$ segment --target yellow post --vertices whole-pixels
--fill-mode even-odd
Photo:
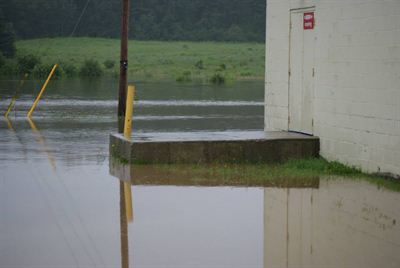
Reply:
[[[125,113],[124,132],[124,136],[125,138],[131,140],[132,126],[133,104],[133,103],[135,91],[135,87],[133,86],[128,86],[128,89],[126,99],[126,109]],[[126,216],[128,221],[131,222],[133,221],[133,213],[132,198],[131,187],[130,183],[126,182],[124,182],[125,203],[126,211]]]
[[[42,95],[43,94],[46,87],[54,73],[57,67],[57,64],[55,64],[52,69],[50,73],[41,90],[34,102],[27,115],[29,117],[31,117],[33,112],[37,105]]]
[[[20,83],[19,88],[17,88],[17,90],[15,94],[12,98],[10,103],[4,116],[7,117],[8,117],[9,114],[15,103],[17,97],[18,89],[22,87],[26,80],[28,76],[28,73],[26,73]]]
[[[133,86],[128,86],[128,88],[126,100],[126,110],[125,114],[124,133],[124,137],[127,139],[131,139],[132,127],[133,104],[133,103],[135,91],[135,87]]]

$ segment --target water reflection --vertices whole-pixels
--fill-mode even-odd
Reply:
[[[121,163],[120,160],[110,157],[109,162],[110,174],[120,179],[133,185],[153,186],[157,185],[166,186],[187,186],[210,187],[277,187],[282,188],[286,187],[291,188],[319,188],[320,177],[296,178],[272,178],[262,175],[255,165],[219,165],[208,164],[200,165],[143,165],[129,165]]]
[[[129,268],[129,241],[128,222],[131,222],[133,220],[131,212],[132,210],[131,196],[128,195],[131,193],[130,189],[130,185],[126,182],[120,181],[120,202],[119,200],[120,208],[120,229],[121,251],[121,268]],[[125,190],[129,189],[128,191]]]
[[[49,161],[54,171],[56,171],[56,162],[54,157],[52,154],[50,149],[47,145],[45,137],[43,136],[37,127],[34,122],[31,118],[27,118],[27,120],[38,142],[40,143],[43,150],[46,154]]]
[[[15,128],[14,128],[12,123],[10,119],[7,117],[5,117],[5,119],[7,123],[8,129],[12,131],[14,133],[16,133]]]
[[[9,131],[13,134],[8,137],[10,138],[11,136],[16,138],[18,142],[18,146],[19,144],[22,148],[22,151],[23,159],[27,160],[27,151],[26,146],[21,138],[17,132],[17,131],[14,126],[12,122],[9,118],[10,117],[4,117],[5,120],[7,124]]]
[[[239,268],[266,267],[400,267],[400,194],[357,179],[325,178],[309,178],[305,180],[289,180],[281,178],[264,182],[255,180],[249,168],[243,167],[221,177],[214,166],[205,166],[193,175],[191,168],[175,169],[159,166],[115,166],[111,161],[108,165],[108,135],[115,130],[113,90],[114,84],[97,84],[99,91],[89,82],[56,82],[35,115],[35,121],[27,122],[25,116],[30,104],[32,92],[23,92],[18,100],[16,117],[0,120],[0,267],[7,267],[196,267],[235,267]],[[262,127],[262,107],[249,104],[262,102],[263,83],[252,88],[247,84],[237,84],[237,89],[204,87],[189,89],[179,86],[147,85],[139,97],[142,102],[136,114],[142,118],[135,126],[145,132],[153,130],[160,132],[173,130],[180,131],[198,129],[202,131],[234,129],[248,130]],[[7,109],[8,100],[0,100],[0,109]],[[198,100],[205,100],[194,107],[183,105]],[[174,100],[186,100],[180,107]],[[1,91],[0,97],[11,95]],[[244,116],[257,118],[254,122]],[[9,83],[0,80],[0,86]],[[93,101],[97,105],[85,106]],[[33,86],[31,80],[26,88]]]
[[[396,221],[400,216],[399,195],[389,191],[377,191],[375,187],[366,183],[356,182],[349,180],[321,180],[320,189],[284,189],[264,188],[264,267],[320,267],[324,266],[339,267],[397,267],[400,263],[400,258],[397,254],[400,250],[400,231]]]
[[[336,178],[313,179],[315,180],[305,180],[303,185],[298,181],[293,181],[292,185],[287,182],[282,185],[256,185],[262,187],[263,195],[263,257],[263,267],[323,267],[327,266],[338,267],[397,267],[400,263],[400,257],[397,253],[400,249],[400,230],[397,223],[400,216],[400,194],[386,190],[377,190],[376,186],[367,182]],[[216,181],[205,178],[199,181],[199,174],[194,171],[193,177],[186,169],[184,173],[174,172],[159,166],[131,166],[122,164],[117,161],[110,161],[110,173],[120,178],[123,184],[154,186],[163,185],[168,191],[168,185],[175,185],[185,186],[186,191],[192,192],[190,186],[203,187],[238,187],[255,187],[249,183],[239,184],[236,180],[231,181],[223,176],[217,177]],[[180,223],[181,228],[185,228],[184,223]],[[185,175],[180,179],[179,174]]]

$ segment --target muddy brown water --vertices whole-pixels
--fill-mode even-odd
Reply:
[[[271,186],[219,183],[189,183],[181,177],[177,178],[170,174],[164,178],[159,172],[142,170],[138,172],[142,177],[127,187],[122,175],[110,174],[108,154],[108,134],[116,129],[115,80],[88,81],[64,80],[51,84],[32,121],[25,120],[25,113],[32,101],[31,87],[37,92],[41,81],[30,81],[21,93],[17,108],[8,121],[0,118],[0,267],[174,267],[400,267],[400,194],[362,180],[316,177],[317,183]],[[244,82],[220,87],[167,83],[138,83],[138,98],[135,108],[134,131],[151,132],[260,130],[263,126],[263,82]],[[4,111],[17,82],[5,79],[0,82],[0,110]]]

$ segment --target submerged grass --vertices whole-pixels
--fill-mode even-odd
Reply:
[[[187,81],[187,76],[182,78],[182,74],[190,74],[190,81],[213,82],[213,77],[217,72],[222,79],[217,82],[250,79],[264,79],[265,53],[265,44],[257,43],[198,42],[143,41],[129,40],[129,78],[137,80],[170,80]],[[111,64],[119,62],[120,41],[116,39],[94,38],[49,38],[29,40],[21,40],[16,43],[18,56],[29,55],[34,55],[40,59],[42,63],[47,64],[59,63],[62,69],[64,64],[70,69],[80,70],[86,60],[95,60],[101,64],[101,71],[109,75],[117,75],[119,71],[119,64]]]
[[[282,164],[214,164],[210,165],[198,164],[194,165],[186,164],[132,164],[133,174],[137,174],[136,179],[145,180],[152,176],[163,178],[174,179],[189,180],[193,182],[228,185],[257,185],[274,186],[311,187],[315,187],[317,179],[322,178],[331,180],[340,179],[349,179],[367,181],[380,187],[396,191],[400,191],[400,180],[395,179],[376,174],[367,174],[356,168],[347,166],[334,161],[330,162],[322,158],[313,158],[309,159],[290,160]]]

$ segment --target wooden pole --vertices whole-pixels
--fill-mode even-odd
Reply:
[[[120,62],[120,70],[119,91],[118,114],[118,127],[119,133],[123,133],[124,129],[124,119],[126,107],[127,78],[128,62],[128,42],[129,20],[129,0],[122,0],[122,8],[121,31],[121,39]]]

